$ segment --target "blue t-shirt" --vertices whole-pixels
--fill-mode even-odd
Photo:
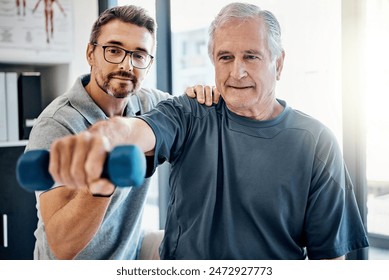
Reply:
[[[367,236],[359,214],[351,182],[346,170],[339,147],[332,133],[317,120],[287,106],[284,101],[278,100],[284,107],[283,112],[273,120],[257,121],[239,116],[228,110],[223,100],[213,107],[203,106],[185,96],[161,102],[155,109],[140,117],[150,125],[156,136],[155,159],[154,168],[165,160],[173,164],[170,180],[170,199],[164,239],[161,248],[161,259],[305,259],[308,255],[310,259],[333,258],[346,254],[350,251],[368,246]]]

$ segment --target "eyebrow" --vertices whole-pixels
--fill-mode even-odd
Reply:
[[[121,47],[124,48],[124,44],[123,43],[119,41],[112,40],[107,42],[104,44],[112,45],[116,45]],[[140,47],[136,47],[138,48],[135,48],[135,50],[142,51],[148,53],[150,53],[145,49]]]
[[[226,55],[224,54],[229,54],[230,52],[229,51],[225,51],[221,50],[222,51],[217,51],[219,52],[215,55],[217,56]]]
[[[244,50],[243,53],[246,54],[253,54],[258,55],[263,57],[264,56],[263,52],[256,50],[252,49],[248,49],[250,50]],[[220,50],[217,54],[217,58],[219,56],[230,54],[232,53],[229,51],[224,50]]]

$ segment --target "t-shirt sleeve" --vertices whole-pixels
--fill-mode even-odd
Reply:
[[[26,150],[40,149],[44,149],[49,150],[51,145],[53,141],[59,138],[72,134],[68,128],[54,119],[48,117],[40,118],[31,131],[29,138],[28,144]]]
[[[166,161],[171,163],[179,156],[181,148],[188,137],[187,133],[188,125],[192,111],[191,104],[191,100],[184,96],[179,96],[161,102],[151,111],[141,116],[136,117],[145,121],[152,129],[156,137],[156,142],[153,165],[148,164],[148,169],[147,174],[149,175],[153,173],[158,165]],[[154,168],[151,171],[150,168]]]
[[[328,130],[324,130],[319,137],[317,144],[316,150],[314,167],[306,214],[306,219],[305,228],[308,258],[313,259],[333,258],[344,255],[356,249],[368,246],[368,243],[365,229],[363,225],[356,201],[352,183],[349,176],[338,145],[333,135]]]

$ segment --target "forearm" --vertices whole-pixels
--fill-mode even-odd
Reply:
[[[79,190],[86,187],[91,193],[103,195],[110,195],[114,190],[114,185],[106,179],[101,178],[104,163],[110,150],[119,145],[135,145],[148,155],[152,155],[156,141],[153,131],[144,120],[134,118],[115,117],[108,120],[98,122],[90,127],[88,130],[79,134],[67,136],[56,140],[51,144],[49,171],[55,182],[68,186],[72,186],[72,189]]]
[[[155,146],[156,141],[155,136],[153,131],[148,124],[144,121],[140,119],[134,118],[114,117],[107,121],[99,122],[92,126],[89,130],[90,132],[102,135],[108,138],[109,144],[113,147],[119,145],[135,145],[139,147],[142,151],[148,154],[152,154]]]
[[[82,250],[87,246],[99,229],[111,199],[110,198],[94,197],[89,193],[79,192],[64,205],[61,202],[57,203],[53,199],[61,200],[61,194],[56,198],[52,197],[51,202],[54,206],[46,205],[49,201],[41,198],[42,208],[42,213],[48,242],[53,253],[59,259],[73,259]],[[67,188],[61,188],[62,193],[68,191]],[[50,211],[56,211],[50,217],[49,213]]]

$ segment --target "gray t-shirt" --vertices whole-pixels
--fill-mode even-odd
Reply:
[[[117,188],[110,203],[100,229],[85,249],[77,255],[75,259],[136,259],[139,250],[142,237],[141,224],[141,218],[149,185],[149,179],[146,179],[143,185],[138,188]],[[26,150],[39,149],[49,149],[51,144],[55,139],[69,135],[77,134],[85,130],[97,121],[107,119],[104,113],[89,96],[84,87],[90,80],[89,74],[79,78],[69,91],[53,100],[40,115],[31,132]],[[126,116],[132,116],[142,114],[155,107],[157,103],[170,97],[168,93],[152,89],[142,89],[130,98],[126,110]],[[37,192],[38,225],[35,232],[36,242],[34,253],[34,259],[55,259],[48,245],[39,205],[39,196],[41,192]]]
[[[350,251],[368,246],[367,236],[358,211],[352,185],[346,170],[338,144],[330,131],[315,119],[287,106],[284,101],[278,100],[284,107],[283,112],[273,120],[257,121],[239,116],[228,110],[223,100],[212,107],[205,107],[184,96],[160,102],[155,109],[139,117],[148,123],[156,134],[155,161],[154,167],[165,160],[170,162],[172,167],[170,179],[170,201],[164,239],[161,248],[161,259],[305,259],[307,255],[311,259],[332,258],[346,254]]]

